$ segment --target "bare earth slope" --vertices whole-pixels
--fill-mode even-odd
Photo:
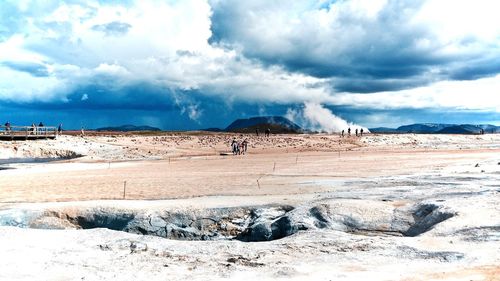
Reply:
[[[0,142],[0,167],[9,169],[0,170],[0,265],[0,279],[43,280],[165,280],[254,279],[331,280],[499,280],[500,272],[499,242],[500,238],[500,135],[463,136],[457,135],[370,135],[359,138],[341,138],[331,135],[279,135],[268,138],[227,134],[180,133],[147,136],[131,135],[102,135],[86,137],[63,136],[53,141],[19,142]],[[2,164],[1,158],[50,157],[76,157],[81,157],[46,163]],[[228,146],[233,138],[249,140],[249,152],[245,155],[232,156]]]

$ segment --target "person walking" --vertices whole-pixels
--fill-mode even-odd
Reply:
[[[358,129],[356,127],[355,132],[356,137],[358,137]]]
[[[247,151],[248,146],[248,142],[246,138],[242,143],[243,148],[242,151],[243,149],[243,153],[244,155]]]
[[[59,124],[58,128],[57,129],[57,134],[60,135],[62,134],[62,124]]]
[[[267,128],[265,132],[266,137],[269,137],[271,132],[270,128]]]
[[[243,141],[239,143],[239,153],[240,155],[244,155],[245,154],[244,147],[244,141]]]
[[[233,139],[231,145],[233,155],[236,155],[237,153],[237,148],[238,144],[236,140],[237,139]]]

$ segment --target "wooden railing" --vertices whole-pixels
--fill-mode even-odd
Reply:
[[[8,126],[0,125],[0,136],[13,136],[38,137],[36,136],[45,137],[43,136],[51,137],[55,137],[57,134],[57,127],[47,126]]]

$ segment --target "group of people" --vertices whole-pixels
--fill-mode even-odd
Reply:
[[[37,127],[34,122],[33,124],[32,122],[31,129],[31,134],[35,134],[33,135],[39,134],[43,131],[44,125],[41,121],[38,125]]]
[[[244,155],[247,151],[248,146],[248,142],[246,138],[242,141],[237,141],[235,137],[232,141],[231,146],[233,154],[234,155]]]
[[[44,126],[43,122],[39,122],[38,126],[33,123],[32,123],[30,131],[31,131],[31,134],[35,134],[33,135],[47,133],[47,130],[44,130]],[[59,124],[56,131],[57,135],[61,135],[62,133],[62,124]]]
[[[360,128],[359,131],[357,127],[355,130],[355,133],[356,137],[361,136],[363,136],[364,131],[363,128]],[[347,130],[347,136],[351,136],[351,129],[350,126]],[[341,133],[341,137],[344,137],[345,135],[345,130],[342,130]]]
[[[39,122],[38,126],[33,123],[32,124],[30,129],[29,130],[29,131],[31,135],[35,135],[45,133],[47,132],[47,130],[43,130],[44,126],[43,122]],[[10,122],[8,121],[4,124],[5,128],[5,132],[9,134],[10,133],[12,132],[12,127]],[[62,134],[62,124],[59,124],[56,131],[57,134],[60,135]]]

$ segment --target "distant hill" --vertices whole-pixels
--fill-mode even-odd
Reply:
[[[487,124],[485,125],[479,125],[480,128],[484,129],[486,133],[500,133],[500,126],[496,126]]]
[[[476,125],[466,124],[457,125],[459,124],[449,124],[427,123],[421,124],[416,124],[401,126],[395,129],[382,127],[378,128],[369,128],[370,132],[377,133],[406,133],[429,134],[434,134],[432,133],[441,134],[479,134],[482,128],[486,133],[500,133],[500,126],[496,126],[487,124]]]
[[[422,124],[416,124],[401,126],[396,129],[400,132],[415,133],[432,133],[437,132],[445,128],[455,125],[451,124],[439,124],[429,123],[426,123]]]
[[[456,125],[452,126],[446,127],[438,131],[437,132],[437,133],[446,134],[478,134],[481,132],[481,128],[477,126],[471,125]]]
[[[155,127],[147,126],[124,125],[123,125],[122,126],[118,126],[114,127],[113,126],[107,127],[97,128],[96,131],[119,131],[123,132],[136,131],[161,131],[161,129]]]
[[[372,133],[398,133],[398,130],[394,128],[382,127],[379,127],[375,128],[369,128],[369,131]]]
[[[239,119],[230,124],[224,131],[230,132],[253,133],[258,129],[262,134],[268,127],[272,133],[297,133],[302,132],[302,128],[296,124],[286,118],[279,116],[267,116],[263,117],[255,117],[247,119]]]

